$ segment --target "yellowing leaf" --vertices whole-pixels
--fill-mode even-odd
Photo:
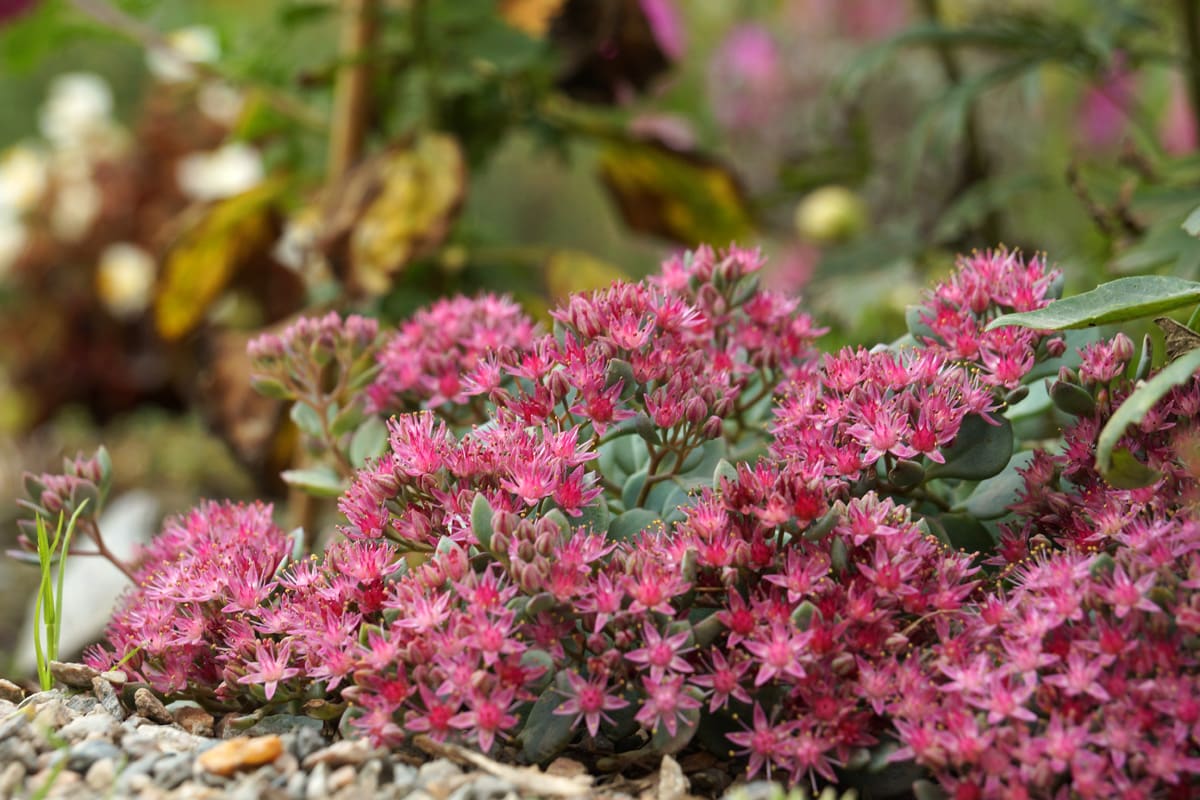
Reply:
[[[167,255],[154,306],[155,325],[160,335],[167,341],[178,340],[195,329],[238,271],[255,257],[271,247],[276,232],[272,207],[280,188],[278,183],[267,183],[249,191],[215,204],[185,230]]]
[[[535,38],[543,38],[548,31],[552,20],[558,15],[562,8],[565,0],[499,0],[499,15],[511,26]]]
[[[740,186],[732,173],[719,163],[698,155],[674,151],[655,142],[623,142],[610,145],[602,152],[600,159],[601,176],[615,200],[626,223],[635,230],[662,236],[689,246],[705,243],[725,245],[751,234],[753,226]]]
[[[466,168],[461,148],[453,137],[441,134],[420,136],[411,147],[391,150],[362,166],[372,171],[367,177],[374,185],[372,196],[350,233],[349,256],[353,280],[360,287],[371,294],[383,294],[390,287],[393,275],[414,259],[443,241],[459,208],[465,190]]]
[[[572,294],[607,288],[615,281],[625,280],[630,277],[619,268],[583,252],[571,250],[556,250],[547,261],[544,270],[547,292],[551,301],[563,301]]]

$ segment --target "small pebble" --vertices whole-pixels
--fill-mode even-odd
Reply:
[[[284,734],[283,739],[290,752],[302,761],[313,753],[325,747],[329,742],[319,732],[308,727],[304,727],[292,733]]]
[[[100,675],[99,671],[82,663],[50,661],[50,674],[59,682],[72,688],[81,689],[91,689],[93,680]]]
[[[339,741],[310,754],[302,760],[305,768],[310,768],[319,763],[325,763],[332,767],[361,764],[377,752],[370,746],[366,740],[345,740]]]
[[[135,708],[139,714],[154,722],[162,724],[171,724],[175,721],[162,702],[148,688],[142,687],[136,690],[134,696]]]
[[[121,751],[115,744],[102,740],[94,739],[81,742],[70,747],[67,753],[67,768],[76,772],[84,773],[99,759],[116,759],[121,756]]]
[[[97,675],[92,682],[92,689],[102,707],[118,721],[123,721],[126,717],[126,713],[111,683]]]
[[[10,738],[0,740],[0,763],[4,764],[15,763],[22,766],[22,769],[31,771],[37,768],[37,750],[33,742],[25,739]]]
[[[184,731],[192,735],[208,737],[214,734],[214,717],[210,714],[197,706],[183,706],[173,711],[174,720]]]
[[[204,771],[220,776],[229,776],[240,769],[259,766],[272,762],[283,753],[283,744],[279,736],[272,735],[253,738],[243,736],[224,741],[201,754],[196,761]]]
[[[25,695],[23,690],[16,684],[6,679],[0,678],[0,699],[14,704],[22,701]]]
[[[164,788],[169,789],[175,788],[191,777],[193,770],[193,756],[189,753],[175,753],[163,757],[154,762],[152,772],[157,783]]]
[[[112,758],[102,758],[97,760],[90,766],[85,774],[85,784],[95,792],[106,792],[112,785],[116,777],[115,762]]]
[[[102,712],[81,716],[71,721],[58,730],[58,735],[72,742],[90,738],[115,739],[119,730],[119,725],[108,713]]]
[[[21,784],[26,774],[26,769],[24,765],[15,761],[11,761],[6,764],[0,772],[0,796],[10,797]]]
[[[329,797],[328,782],[328,766],[323,763],[318,763],[311,773],[309,777],[305,795],[305,800],[325,800]]]
[[[123,687],[128,680],[128,676],[123,670],[112,670],[101,672],[98,676],[106,680],[116,688]]]
[[[459,776],[462,772],[455,764],[445,759],[437,759],[421,765],[418,771],[417,782],[425,785]]]
[[[336,793],[354,783],[356,776],[356,772],[353,766],[347,765],[338,768],[329,775],[328,784],[328,791],[331,793]]]

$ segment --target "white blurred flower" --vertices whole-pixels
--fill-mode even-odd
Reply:
[[[214,121],[227,126],[231,126],[236,122],[244,104],[244,98],[241,92],[226,83],[210,83],[203,86],[197,94],[197,105],[204,114]]]
[[[88,178],[61,182],[56,189],[54,207],[51,214],[51,227],[55,236],[66,241],[76,241],[89,231],[101,208],[102,199],[99,190]]]
[[[302,209],[290,217],[285,224],[283,232],[273,248],[272,255],[279,263],[296,272],[303,273],[313,267],[314,261],[320,258],[317,243],[321,230],[321,220],[317,208],[310,207]]]
[[[47,99],[40,111],[39,126],[44,137],[58,147],[73,147],[85,145],[91,139],[107,135],[112,124],[113,99],[111,89],[100,76],[90,73],[68,73],[58,77],[51,85]]]
[[[179,162],[176,175],[181,190],[190,198],[202,201],[222,199],[247,191],[260,183],[264,173],[261,156],[257,150],[241,142],[231,142],[212,152],[190,154]]]
[[[108,246],[102,253],[97,271],[96,286],[100,299],[112,314],[119,317],[130,317],[140,315],[149,305],[156,277],[156,264],[152,256],[139,246],[128,243],[117,243]]]
[[[19,221],[0,212],[0,280],[2,280],[13,267],[25,246],[27,235],[26,229]]]
[[[195,80],[196,76],[192,64],[216,62],[220,55],[220,45],[214,30],[203,26],[192,26],[169,33],[165,38],[170,48],[151,48],[147,53],[146,60],[149,70],[158,80],[168,83],[180,83]]]
[[[31,147],[18,145],[11,148],[0,155],[0,211],[5,209],[17,216],[34,208],[44,195],[48,184],[48,168],[45,156]]]

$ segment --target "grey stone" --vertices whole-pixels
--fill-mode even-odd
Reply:
[[[116,759],[121,755],[121,751],[117,746],[110,742],[102,740],[87,740],[71,746],[67,752],[67,767],[75,772],[84,773],[98,760],[105,758]]]
[[[783,793],[782,788],[777,782],[758,780],[736,786],[724,795],[721,800],[771,800]]]
[[[155,762],[152,770],[156,783],[166,789],[173,789],[184,782],[192,775],[194,757],[192,753],[182,752],[163,756]]]
[[[298,759],[302,761],[313,753],[325,747],[328,743],[325,737],[318,731],[310,727],[302,727],[290,733],[282,734],[282,740],[289,751]]]
[[[13,795],[23,782],[27,771],[24,765],[16,761],[9,761],[0,772],[0,796],[7,797]]]
[[[154,765],[161,756],[156,753],[138,758],[127,764],[120,770],[116,777],[114,789],[118,796],[127,794],[135,788],[134,783],[140,783],[139,778],[144,779],[148,784]]]
[[[68,708],[79,714],[86,715],[93,711],[99,703],[94,695],[90,693],[78,693],[67,698],[66,703]]]
[[[304,716],[284,714],[266,716],[243,730],[237,731],[235,735],[259,736],[272,734],[279,735],[297,731],[303,728],[309,728],[319,733],[323,726],[321,721],[310,717]]]
[[[510,782],[491,775],[484,774],[479,776],[455,790],[449,795],[448,800],[493,800],[493,798],[502,798],[518,788]]]
[[[34,771],[37,766],[37,751],[33,743],[26,739],[14,737],[0,740],[0,763],[20,763],[26,771]]]
[[[361,764],[377,752],[365,739],[356,740],[341,740],[308,755],[303,760],[304,768],[310,768],[319,763],[325,763],[332,767]]]
[[[303,772],[297,771],[288,777],[285,790],[290,800],[305,800],[305,791],[308,780],[308,776]]]
[[[95,792],[104,793],[112,787],[116,776],[115,760],[107,758],[103,758],[95,761],[86,771],[84,780],[87,786]]]
[[[125,733],[122,739],[122,747],[134,757],[139,758],[166,752],[183,752],[195,750],[202,740],[192,736],[174,727],[146,725]]]
[[[92,680],[92,689],[102,707],[116,719],[122,722],[126,717],[126,713],[112,685],[106,680],[98,675]]]
[[[409,765],[396,762],[392,766],[392,784],[406,791],[410,789],[416,785],[418,780],[418,770]]]
[[[366,762],[358,773],[357,782],[357,788],[363,795],[367,796],[374,795],[379,787],[381,775],[383,771],[383,764],[381,760],[376,757]]]
[[[91,689],[93,679],[99,676],[99,671],[82,663],[51,661],[49,666],[51,674],[59,683],[77,689]]]
[[[17,736],[27,737],[31,732],[29,724],[30,720],[30,716],[24,711],[18,711],[10,714],[0,719],[0,744]]]
[[[107,713],[101,712],[81,716],[67,723],[57,732],[59,736],[72,742],[90,738],[116,739],[121,726]]]
[[[311,772],[306,789],[305,796],[305,800],[325,800],[329,797],[328,780],[328,766],[323,763],[319,763]]]
[[[421,764],[417,774],[417,785],[425,786],[435,782],[444,780],[461,775],[461,770],[455,764],[445,759],[437,759]]]
[[[148,688],[141,687],[136,690],[134,695],[135,707],[138,713],[150,720],[162,724],[174,724],[174,718],[160,700]]]
[[[227,796],[232,800],[259,800],[264,794],[268,781],[261,773],[252,773],[239,780],[230,790]]]
[[[340,792],[344,789],[353,785],[356,777],[356,769],[352,766],[347,765],[338,768],[330,773],[328,781],[328,791],[335,794]]]

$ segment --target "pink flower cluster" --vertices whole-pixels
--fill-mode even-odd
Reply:
[[[457,297],[439,300],[415,314],[388,337],[376,358],[381,370],[373,384],[367,388],[370,411],[383,412],[436,408],[445,404],[465,404],[468,396],[468,386],[463,379],[486,357],[506,362],[529,349],[538,335],[537,325],[510,299],[486,293],[476,298]]]
[[[376,743],[393,745],[416,733],[465,741],[486,751],[529,730],[546,756],[586,736],[599,753],[642,730],[639,746],[678,751],[705,725],[721,731],[750,774],[833,782],[889,745],[895,761],[914,761],[958,797],[1147,797],[1183,791],[1200,776],[1197,635],[1200,631],[1200,383],[1177,388],[1120,442],[1162,477],[1151,489],[1117,490],[1106,485],[1091,463],[1097,431],[1132,387],[1124,377],[1133,347],[1122,337],[1084,349],[1080,369],[1060,375],[1087,400],[1060,453],[1035,451],[993,557],[981,563],[931,535],[948,512],[958,477],[938,483],[965,422],[1001,432],[1005,398],[1041,359],[1061,354],[1062,340],[1019,329],[983,330],[996,314],[1048,303],[1054,278],[1041,261],[1001,252],[974,255],[931,294],[915,346],[815,356],[813,323],[791,301],[756,288],[757,253],[703,250],[667,262],[660,276],[572,299],[554,313],[555,334],[539,336],[507,300],[447,301],[414,322],[383,347],[373,403],[430,407],[389,419],[387,450],[358,471],[340,502],[346,534],[321,557],[294,560],[293,539],[271,524],[269,507],[207,504],[166,524],[109,629],[112,651],[95,650],[88,661],[107,668],[117,659],[156,688],[242,708],[324,696]],[[259,359],[284,358],[270,340],[258,347]],[[375,358],[364,343],[354,360]]]
[[[921,344],[954,360],[973,364],[984,384],[1012,389],[1028,374],[1040,356],[1062,354],[1066,346],[1061,339],[1022,327],[1006,326],[986,331],[987,323],[1002,314],[1038,310],[1053,300],[1060,286],[1061,274],[1049,268],[1039,255],[1024,261],[1017,252],[1000,249],[971,255],[960,260],[958,269],[932,291],[919,317],[927,330],[916,337]]]

